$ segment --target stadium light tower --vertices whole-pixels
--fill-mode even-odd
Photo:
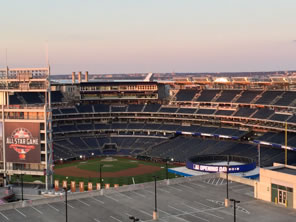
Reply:
[[[154,183],[155,187],[154,185],[155,191],[155,209],[153,213],[153,220],[158,220],[157,209],[157,179],[160,177],[156,176],[153,176],[154,180]]]
[[[233,209],[234,207],[234,222],[236,222],[236,203],[240,203],[240,201],[234,199],[230,199],[230,202],[231,200],[234,204]]]

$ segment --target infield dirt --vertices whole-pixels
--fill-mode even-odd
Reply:
[[[115,172],[102,172],[102,177],[111,177],[109,178],[115,177],[134,176],[152,173],[162,170],[161,167],[148,165],[140,164],[137,167],[123,170]],[[69,166],[71,167],[66,167],[55,169],[55,174],[66,176],[80,177],[87,178],[91,177],[95,178],[99,176],[99,172],[90,171],[77,168],[76,166]]]

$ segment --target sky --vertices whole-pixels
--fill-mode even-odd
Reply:
[[[296,70],[296,0],[290,0],[148,0],[52,0],[48,1],[32,0],[0,0],[0,67],[6,67],[6,48],[7,50],[7,63],[9,67],[37,67],[46,65],[46,48],[48,48],[48,56],[52,74],[68,74],[74,71],[88,71],[93,74],[108,73],[171,72],[216,72],[290,70]]]

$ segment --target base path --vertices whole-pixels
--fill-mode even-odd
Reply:
[[[102,177],[115,177],[134,176],[146,174],[153,173],[157,171],[162,170],[162,168],[155,166],[139,164],[138,167],[134,168],[127,169],[115,172],[102,172]],[[81,177],[86,178],[92,177],[96,178],[99,176],[99,172],[92,171],[80,169],[74,166],[70,166],[72,167],[67,167],[59,168],[54,170],[55,174],[65,176]]]

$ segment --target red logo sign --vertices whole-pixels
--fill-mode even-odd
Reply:
[[[29,151],[34,150],[39,143],[38,138],[34,138],[29,130],[25,128],[16,128],[11,134],[11,136],[6,138],[7,139],[6,143],[9,144],[9,148],[15,150],[19,155],[19,159],[22,160],[26,160],[26,155]]]

